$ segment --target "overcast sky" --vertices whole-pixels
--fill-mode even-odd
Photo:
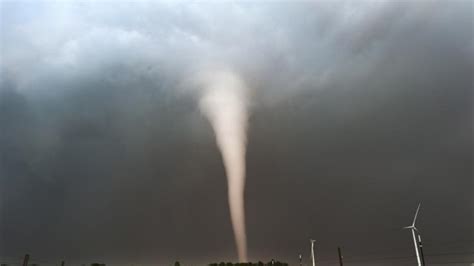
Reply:
[[[198,107],[197,93],[188,83],[193,74],[210,63],[233,68],[249,86],[250,113],[247,154],[246,213],[249,256],[252,261],[278,259],[296,265],[299,252],[309,264],[309,238],[316,239],[317,255],[325,266],[337,261],[337,246],[342,246],[347,261],[364,265],[412,265],[415,260],[410,232],[399,229],[410,224],[418,202],[422,202],[418,225],[424,239],[427,262],[474,262],[473,149],[473,1],[328,1],[294,2],[250,1],[214,2],[136,1],[0,1],[0,254],[1,262],[17,263],[26,251],[38,262],[54,262],[60,259],[80,263],[94,262],[169,263],[178,259],[186,263],[202,263],[237,260],[228,207],[225,172],[211,126]]]

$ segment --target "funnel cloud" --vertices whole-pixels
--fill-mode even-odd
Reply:
[[[206,116],[210,122],[215,133],[216,141],[222,155],[228,182],[228,198],[232,225],[238,253],[239,261],[243,262],[247,261],[247,250],[245,220],[244,195],[245,179],[245,170],[246,133],[247,125],[246,86],[239,76],[234,72],[227,70],[208,71],[202,78],[204,85],[202,96],[199,103],[202,111]]]

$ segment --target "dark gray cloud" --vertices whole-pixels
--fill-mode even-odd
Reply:
[[[15,2],[1,1],[0,122],[0,258],[8,262],[29,251],[34,258],[50,261],[63,257],[75,262],[114,261],[168,263],[178,258],[188,263],[235,259],[233,236],[228,214],[224,170],[210,126],[198,110],[194,92],[186,86],[188,77],[203,65],[216,63],[232,66],[252,88],[246,195],[249,255],[253,260],[279,258],[295,264],[298,253],[308,254],[310,236],[317,239],[319,257],[329,265],[335,260],[335,247],[342,245],[347,258],[364,265],[403,265],[413,259],[409,233],[398,229],[408,224],[418,201],[423,202],[419,225],[423,233],[429,262],[473,261],[472,87],[473,55],[472,3],[468,1],[314,2],[173,3],[169,2]]]

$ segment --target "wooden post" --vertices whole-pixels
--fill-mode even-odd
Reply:
[[[338,247],[338,253],[340,266],[343,266],[343,259],[342,261],[343,257],[342,254],[341,249],[342,248]]]
[[[23,266],[28,266],[29,256],[30,258],[29,254],[25,254],[23,262]]]

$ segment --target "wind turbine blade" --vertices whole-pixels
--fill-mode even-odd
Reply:
[[[419,204],[416,211],[412,225],[414,228],[416,221],[417,217],[421,204],[420,202]]]

